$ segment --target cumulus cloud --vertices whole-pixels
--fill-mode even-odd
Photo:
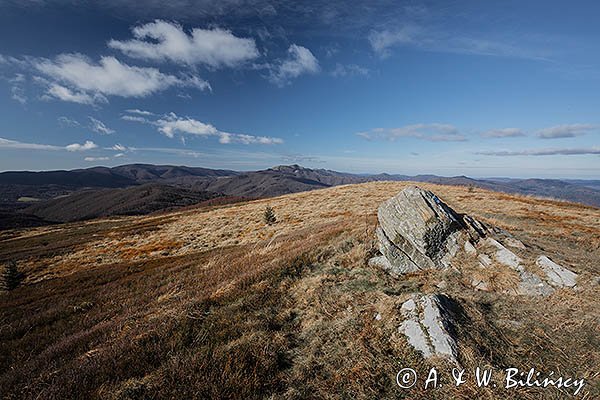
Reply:
[[[104,135],[112,134],[116,131],[112,129],[107,127],[103,122],[97,119],[90,116],[89,115],[90,124],[90,128],[95,132]]]
[[[475,154],[490,156],[538,156],[561,155],[593,155],[600,154],[600,147],[593,147],[589,148],[565,148],[543,149],[536,149],[512,151],[508,150],[496,151],[484,151],[478,152]]]
[[[566,125],[562,125],[554,126],[542,129],[536,133],[538,137],[544,139],[549,139],[566,138],[580,136],[592,130],[598,129],[598,126],[593,125],[589,124],[568,124]]]
[[[332,76],[336,77],[359,76],[367,76],[370,74],[368,69],[355,64],[350,64],[344,65],[337,62],[335,69],[331,73]]]
[[[93,142],[89,140],[82,144],[76,143],[74,143],[66,146],[65,149],[68,151],[75,152],[86,151],[97,148],[98,146]]]
[[[257,136],[251,135],[225,132],[218,129],[211,124],[187,117],[181,117],[172,112],[155,120],[151,120],[141,117],[126,115],[121,118],[125,120],[148,124],[155,126],[159,132],[170,138],[174,138],[176,134],[185,135],[191,135],[203,137],[218,137],[219,142],[223,144],[239,143],[240,144],[282,144],[283,140],[279,138],[263,136]]]
[[[177,76],[163,73],[155,68],[130,66],[121,62],[113,57],[102,57],[97,64],[82,54],[62,54],[53,59],[36,59],[33,63],[34,67],[48,78],[39,80],[47,83],[47,96],[65,101],[87,104],[94,104],[100,102],[106,102],[106,96],[135,97],[144,97],[172,87],[189,87],[204,90],[210,90],[209,83],[193,75]]]
[[[501,129],[494,129],[486,131],[481,134],[482,137],[493,138],[519,137],[526,136],[524,132],[520,129],[516,128],[503,128]]]
[[[400,138],[413,138],[435,142],[457,142],[466,141],[467,139],[464,135],[460,133],[458,129],[452,125],[435,123],[431,124],[419,124],[409,125],[397,128],[376,128],[369,131],[361,132],[356,134],[368,140],[385,140],[394,141]]]
[[[159,131],[169,138],[173,138],[176,132],[201,136],[214,136],[219,134],[219,132],[215,127],[210,124],[206,124],[191,118],[183,118],[179,117],[174,113],[169,113],[163,118],[157,120],[153,123],[158,127]]]
[[[269,66],[270,71],[269,78],[270,81],[279,86],[285,86],[293,79],[305,73],[315,73],[319,72],[320,68],[318,61],[309,49],[295,44],[292,44],[288,49],[288,55],[286,59],[282,60],[275,64]]]
[[[194,28],[187,34],[179,24],[160,20],[134,27],[132,33],[135,39],[122,41],[112,40],[107,43],[109,47],[121,51],[129,57],[146,60],[157,61],[168,61],[190,65],[202,64],[212,68],[227,67],[236,67],[250,60],[256,59],[260,55],[255,43],[254,39],[237,37],[228,30],[218,28],[208,29]]]
[[[72,90],[56,83],[51,83],[44,79],[38,79],[35,81],[41,82],[47,85],[46,93],[41,98],[44,100],[49,100],[56,99],[67,102],[71,102],[80,104],[93,105],[100,103],[106,103],[107,101],[106,97],[98,93],[92,94],[80,91]]]

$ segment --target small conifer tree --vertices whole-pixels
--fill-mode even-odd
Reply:
[[[16,262],[12,260],[5,264],[0,276],[0,288],[9,291],[15,289],[21,282],[23,277],[19,270]]]
[[[275,223],[277,219],[274,211],[272,207],[268,206],[265,208],[264,215],[264,220],[266,224],[271,225]]]

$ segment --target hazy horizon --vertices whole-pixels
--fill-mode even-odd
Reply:
[[[335,172],[344,173],[350,173],[358,176],[362,175],[366,176],[370,176],[382,174],[386,174],[394,176],[403,175],[409,176],[426,175],[432,175],[446,178],[459,177],[463,176],[468,178],[477,179],[499,180],[506,179],[556,179],[568,181],[573,180],[583,180],[596,181],[599,179],[591,178],[560,178],[529,176],[497,176],[475,175],[467,175],[463,174],[459,175],[427,174],[428,173],[410,175],[399,172],[393,173],[387,171],[371,172],[352,172],[341,170],[334,170],[327,168],[316,167],[311,169],[323,169]],[[258,169],[237,169],[212,167],[210,168],[202,165],[166,164],[131,163],[129,164],[119,164],[110,166],[104,165],[97,165],[85,166],[81,168],[67,169],[41,169],[37,170],[33,169],[17,170],[0,170],[0,173],[11,172],[42,172],[65,171],[71,171],[79,169],[104,168],[112,168],[133,165],[143,165],[166,166],[190,168],[205,168],[217,170],[232,170],[238,172],[251,172],[269,169],[281,166],[292,166],[297,165],[303,168],[310,168],[300,164],[283,164],[273,165],[269,167]]]

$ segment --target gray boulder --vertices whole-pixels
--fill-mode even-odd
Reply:
[[[378,208],[378,220],[379,224],[376,232],[379,244],[379,249],[385,259],[374,260],[373,264],[381,265],[392,273],[399,274],[425,269],[444,268],[448,266],[449,260],[459,249],[459,238],[464,235],[475,241],[484,236],[487,229],[483,224],[469,217],[464,217],[458,214],[431,192],[412,186],[403,190],[399,194],[385,202]]]

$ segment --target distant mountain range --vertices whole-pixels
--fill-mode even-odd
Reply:
[[[600,207],[600,180],[513,179],[507,178],[474,179],[465,176],[447,177],[432,175],[409,176],[384,174],[364,175],[345,173],[322,169],[309,169],[298,165],[280,166],[260,171],[244,172],[180,166],[137,164],[130,164],[111,168],[98,167],[65,171],[29,172],[22,171],[0,173],[0,230],[22,226],[36,226],[44,223],[73,221],[113,215],[147,214],[152,212],[197,204],[221,196],[225,199],[249,199],[269,197],[340,185],[384,180],[425,182],[449,185],[473,186],[503,192],[555,198]]]

